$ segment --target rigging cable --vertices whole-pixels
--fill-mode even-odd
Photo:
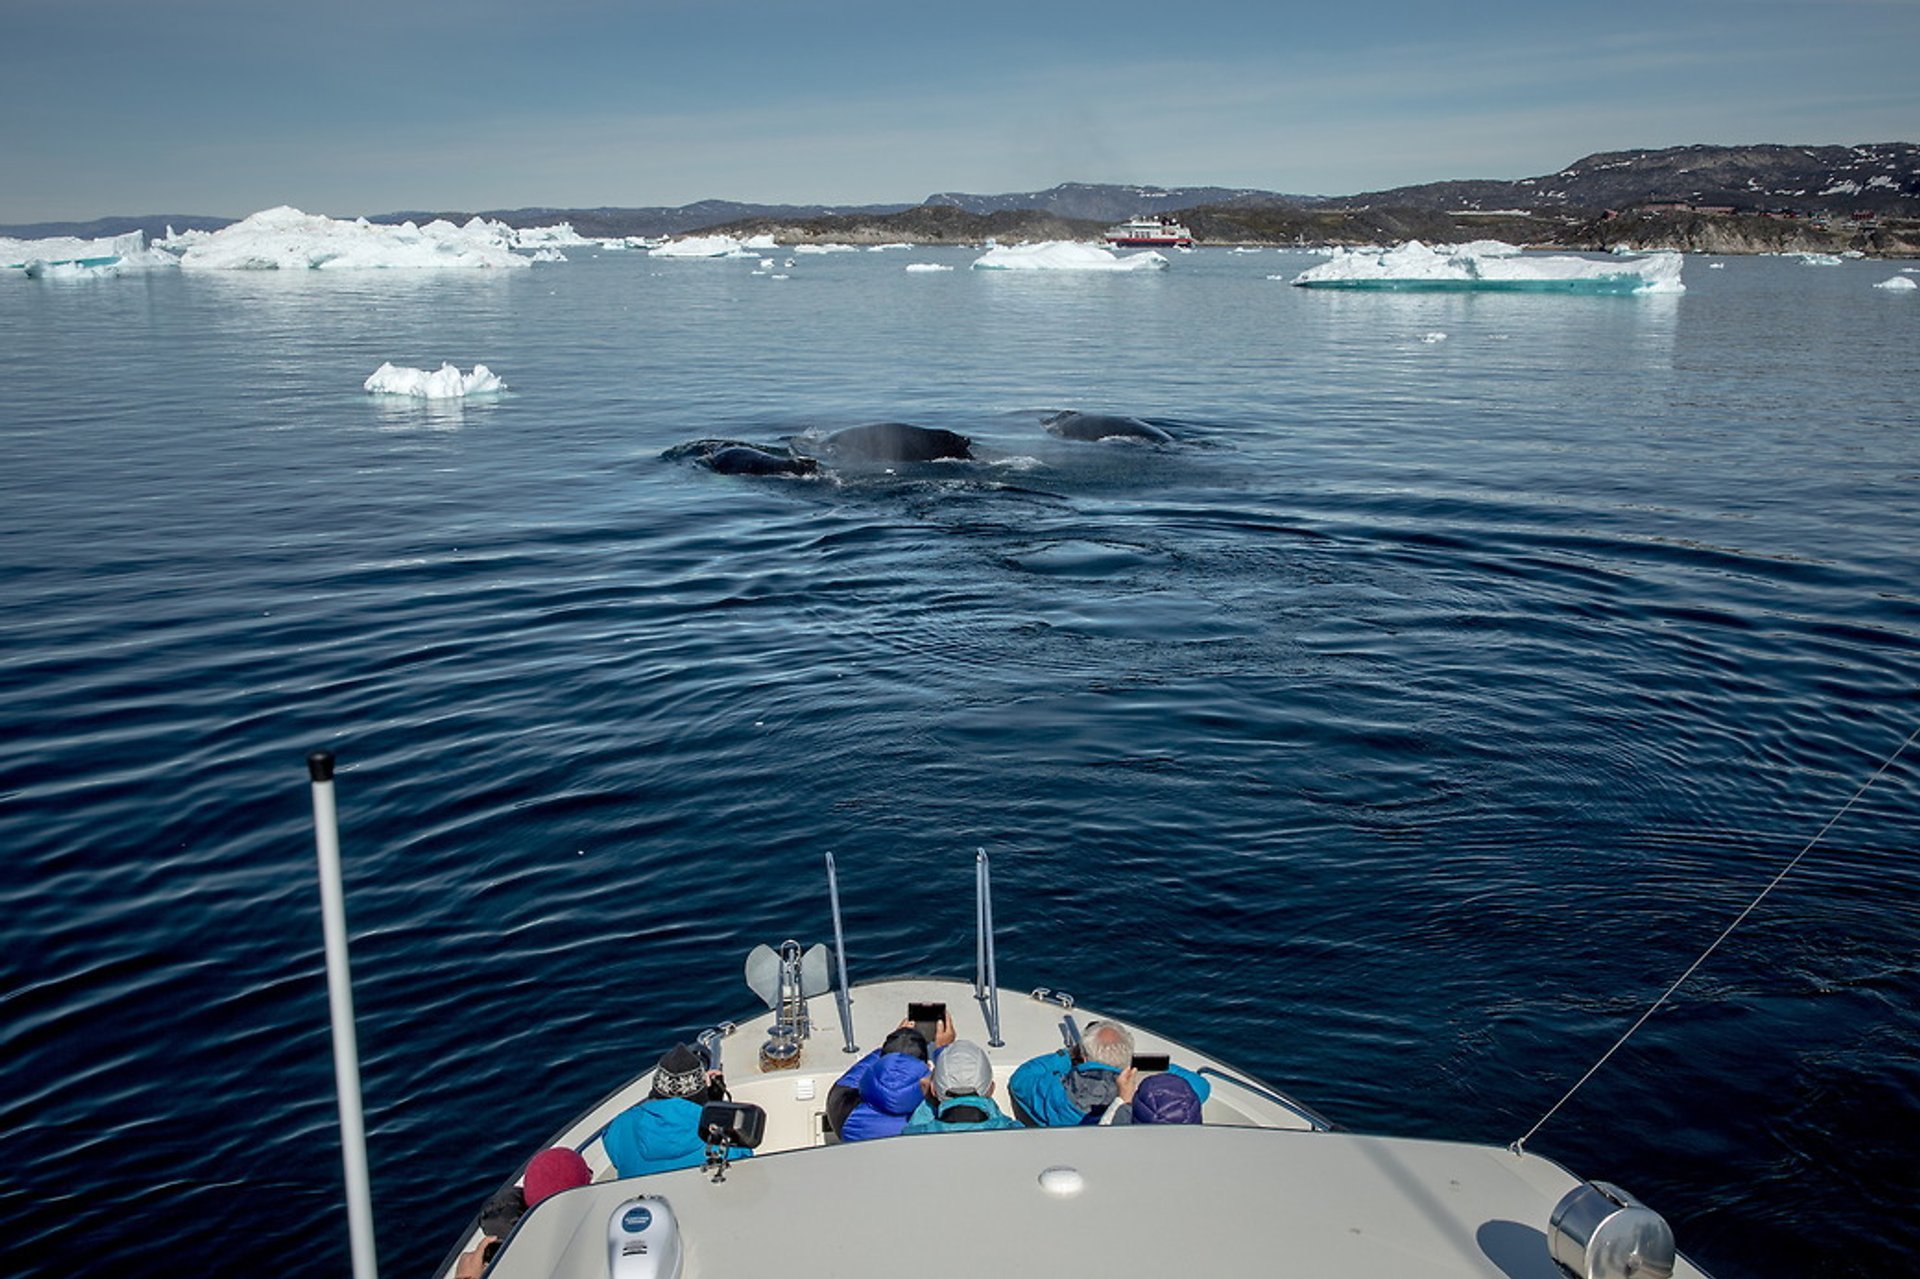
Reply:
[[[1510,1146],[1513,1153],[1522,1155],[1526,1143],[1548,1122],[1667,1001],[1744,921],[1879,779],[1920,735],[1920,724],[1906,738],[1807,843],[1663,993],[1530,1129]]]

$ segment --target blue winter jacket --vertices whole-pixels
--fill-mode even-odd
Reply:
[[[628,1177],[702,1165],[707,1148],[699,1133],[700,1104],[683,1098],[650,1098],[617,1115],[603,1135],[603,1145],[619,1177]],[[735,1148],[730,1155],[736,1159],[751,1156],[751,1150]]]
[[[927,1075],[929,1066],[917,1057],[907,1053],[881,1053],[876,1050],[860,1060],[841,1077],[839,1084],[859,1089],[861,1099],[842,1124],[839,1133],[842,1141],[855,1141],[898,1134],[925,1096],[920,1083]]]
[[[991,1098],[975,1095],[961,1095],[942,1101],[937,1108],[930,1102],[922,1100],[901,1131],[903,1135],[930,1133],[1010,1129],[1023,1127],[1018,1121],[1003,1113]],[[985,1119],[943,1119],[943,1115],[967,1106],[986,1113]]]
[[[1074,1063],[1064,1049],[1029,1060],[1016,1069],[1008,1082],[1008,1090],[1019,1112],[1023,1112],[1036,1126],[1070,1126],[1098,1123],[1106,1107],[1089,1110],[1074,1100],[1067,1080],[1070,1072],[1098,1083],[1097,1072],[1104,1072],[1116,1078],[1121,1071],[1099,1062]],[[1176,1064],[1168,1069],[1188,1082],[1203,1103],[1210,1092],[1210,1084],[1202,1077]]]

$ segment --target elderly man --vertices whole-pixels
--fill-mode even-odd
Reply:
[[[924,1085],[928,1099],[921,1102],[901,1131],[906,1134],[1018,1128],[1022,1125],[1002,1112],[991,1097],[994,1087],[991,1063],[984,1049],[971,1041],[957,1040],[941,1053]]]
[[[1078,1059],[1064,1049],[1029,1060],[1016,1069],[1008,1084],[1016,1118],[1030,1126],[1070,1126],[1098,1123],[1121,1096],[1123,1076],[1130,1096],[1137,1078],[1132,1066],[1134,1048],[1131,1034],[1123,1025],[1095,1020],[1082,1034]],[[1175,1065],[1168,1070],[1186,1081],[1203,1103],[1211,1088],[1202,1077]]]

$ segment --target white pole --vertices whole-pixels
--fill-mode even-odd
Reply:
[[[354,1279],[377,1279],[377,1264],[349,964],[340,849],[333,788],[334,758],[330,751],[315,751],[308,758],[312,788],[335,1068]]]

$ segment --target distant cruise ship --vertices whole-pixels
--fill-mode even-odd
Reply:
[[[1191,234],[1186,227],[1167,215],[1136,217],[1107,231],[1104,237],[1109,244],[1127,247],[1190,247],[1193,242]]]

